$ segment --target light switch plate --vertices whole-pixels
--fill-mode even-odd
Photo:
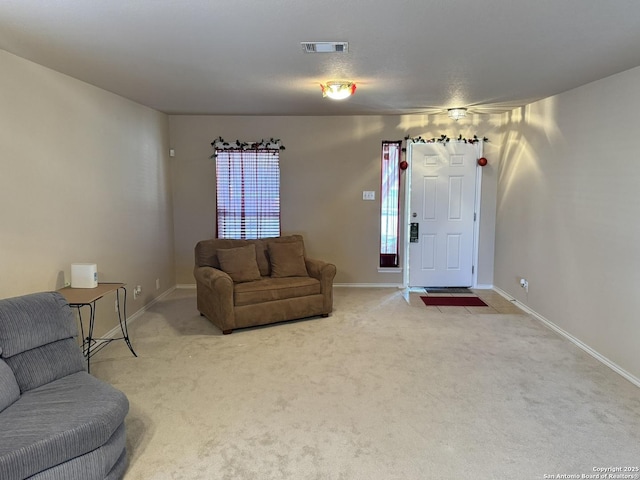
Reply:
[[[375,200],[375,191],[363,191],[363,200]]]

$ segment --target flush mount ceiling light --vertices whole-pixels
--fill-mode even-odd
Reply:
[[[356,88],[356,84],[352,82],[336,81],[330,81],[325,84],[321,84],[321,86],[323,97],[328,97],[335,100],[340,100],[345,99],[354,94]]]
[[[465,108],[452,108],[448,109],[448,117],[456,121],[460,119],[465,117],[467,109]]]

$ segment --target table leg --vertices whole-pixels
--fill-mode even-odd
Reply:
[[[91,349],[93,341],[93,333],[95,321],[95,302],[93,303],[89,303],[88,305],[90,309],[89,328],[87,339],[87,372],[90,373],[90,367]]]
[[[95,320],[95,310],[93,302],[85,305],[76,305],[75,307],[78,313],[78,319],[80,324],[80,328],[82,340],[82,354],[86,357],[87,361],[87,372],[90,373],[90,366],[91,348],[93,341],[93,331]],[[82,306],[88,306],[90,310],[89,325],[88,334],[85,338],[84,329],[82,314]]]
[[[126,304],[127,292],[125,287],[120,287],[116,292],[116,299],[118,306],[118,316],[119,322],[123,336],[123,338],[132,354],[137,358],[137,355],[133,348],[129,338],[127,323],[126,308]],[[120,290],[123,290],[124,296],[124,307],[121,311],[120,304]]]

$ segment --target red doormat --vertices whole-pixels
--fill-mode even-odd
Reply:
[[[421,296],[422,301],[428,306],[458,306],[462,307],[473,306],[489,306],[478,297],[470,296]]]

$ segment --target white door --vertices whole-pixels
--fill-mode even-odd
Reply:
[[[474,232],[477,164],[477,152],[474,145],[454,142],[446,145],[435,143],[409,143],[409,153],[411,172],[408,213],[410,225],[408,256],[409,287],[470,287],[473,281]]]

